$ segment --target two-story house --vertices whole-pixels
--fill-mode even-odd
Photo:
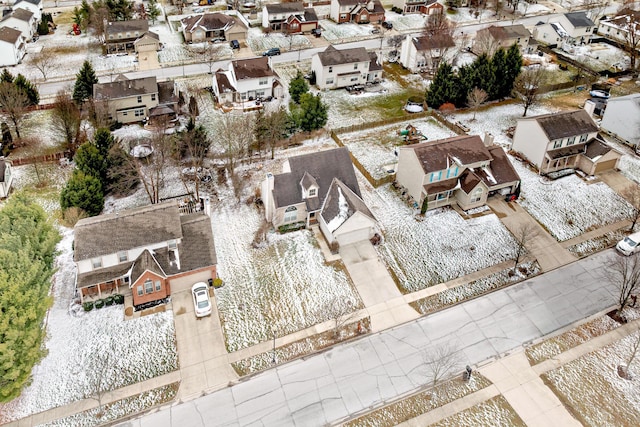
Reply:
[[[589,19],[585,12],[581,11],[577,12],[570,12],[550,18],[549,22],[539,22],[534,26],[532,34],[534,38],[538,41],[553,47],[564,44],[583,44],[588,42],[593,32],[595,25],[593,21]]]
[[[263,5],[262,20],[262,28],[269,29],[275,31],[280,31],[288,34],[307,33],[318,28],[318,19],[314,8],[305,8],[303,2],[292,2],[290,3],[272,3]]]
[[[42,17],[43,4],[43,0],[17,0],[13,5],[14,9],[20,8],[25,9],[31,11],[34,15],[37,24],[41,21]]]
[[[20,31],[10,27],[0,27],[0,66],[11,66],[20,63],[26,52],[25,39]]]
[[[311,70],[315,73],[316,79],[316,83],[319,89],[335,89],[377,81],[382,78],[382,70],[377,64],[377,57],[371,56],[364,47],[337,50],[333,45],[329,45],[323,52],[318,52],[312,56]],[[375,66],[371,66],[373,60]]]
[[[105,32],[104,41],[107,53],[127,52],[138,51],[136,44],[143,39],[145,45],[152,44],[152,49],[157,51],[160,45],[158,35],[149,31],[148,21],[141,19],[134,20],[107,22],[105,25]]]
[[[518,119],[511,149],[519,153],[536,167],[542,175],[565,169],[579,169],[590,175],[616,167],[621,154],[598,138],[598,127],[586,111],[581,109],[572,111],[554,113]]]
[[[245,59],[231,61],[228,71],[219,70],[214,73],[212,84],[214,94],[217,98],[220,104],[231,103],[240,103],[244,101],[254,100],[258,98],[264,98],[273,97],[278,98],[282,96],[282,87],[278,80],[277,74],[273,71],[268,57],[259,57],[255,58]]]
[[[206,13],[202,14],[194,15],[181,19],[181,26],[185,42],[190,43],[190,42],[197,43],[207,41],[224,41],[237,40],[241,41],[246,39],[248,30],[240,18],[221,13]]]
[[[629,8],[625,8],[617,13],[616,15],[609,18],[600,20],[598,27],[598,34],[623,44],[626,44],[634,40],[638,43],[640,40],[640,10],[634,10]]]
[[[441,33],[434,36],[425,36],[413,37],[408,34],[402,43],[400,54],[400,64],[405,68],[410,70],[415,73],[424,68],[435,70],[443,60],[449,61],[454,53],[455,42],[450,34]]]
[[[382,23],[385,19],[385,12],[384,8],[379,0],[331,0],[330,9],[330,18],[337,23],[342,23],[349,22],[366,24],[369,23]]]
[[[427,15],[441,14],[444,13],[444,6],[436,0],[393,0],[393,6],[399,9],[401,9],[403,14],[419,13]]]
[[[521,52],[525,52],[529,49],[531,38],[530,32],[520,23],[515,25],[497,26],[492,25],[486,28],[477,31],[472,47],[472,52],[478,55],[485,53],[491,56],[500,48],[507,49],[516,43]]]
[[[348,148],[343,147],[292,157],[285,161],[281,174],[268,174],[261,187],[265,210],[265,219],[278,229],[299,228],[308,227],[317,224],[329,243],[338,242],[340,246],[371,239],[378,230],[377,223],[373,215],[363,202]]]
[[[8,197],[10,191],[12,186],[13,181],[12,166],[10,161],[0,156],[0,199]]]
[[[601,129],[606,132],[632,147],[637,151],[640,150],[640,92],[628,95],[609,99],[601,121]]]
[[[494,194],[519,194],[520,178],[508,159],[503,149],[496,145],[486,145],[478,135],[463,135],[450,138],[425,142],[398,148],[398,163],[396,171],[396,180],[407,192],[416,207],[431,209],[444,206],[457,205],[466,210],[484,205],[488,197]]]
[[[114,82],[93,84],[93,97],[96,102],[104,104],[109,115],[109,119],[122,123],[140,122],[148,118],[158,116],[154,113],[157,109],[159,113],[167,108],[174,112],[171,116],[175,114],[175,107],[177,100],[174,95],[174,85],[173,81],[158,83],[155,76],[135,79],[128,79],[121,74]]]
[[[112,292],[131,294],[134,308],[139,309],[163,302],[174,292],[189,289],[195,282],[205,282],[216,277],[216,255],[210,217],[202,211],[182,214],[176,202],[167,202],[79,220],[74,228],[74,261],[76,265],[76,289],[81,299],[101,298]]]
[[[26,40],[31,40],[37,29],[37,21],[34,13],[29,10],[20,8],[16,8],[10,13],[4,16],[0,21],[0,27],[9,27],[20,31]]]

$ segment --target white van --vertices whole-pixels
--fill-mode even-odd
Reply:
[[[627,256],[631,255],[640,249],[640,232],[636,232],[626,237],[622,240],[616,245],[616,249],[623,254]]]

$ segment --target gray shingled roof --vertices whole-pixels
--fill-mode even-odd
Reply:
[[[617,151],[612,147],[607,144],[603,141],[596,138],[594,138],[587,142],[586,146],[586,150],[584,154],[585,155],[592,160],[596,159],[598,157],[606,154],[612,151]]]
[[[339,194],[338,189],[340,189],[348,206],[347,215],[344,219],[343,223],[355,213],[360,212],[375,220],[375,218],[362,199],[343,183],[339,179],[335,178],[332,181],[326,196],[322,207],[321,214],[325,222],[329,223],[340,213],[339,198]]]
[[[403,150],[413,150],[421,165],[424,173],[429,173],[446,169],[451,164],[451,160],[455,158],[464,165],[468,165],[474,163],[482,161],[492,160],[491,154],[478,135],[463,135],[450,138],[425,142],[400,148]]]
[[[182,228],[183,238],[179,247],[181,271],[190,271],[218,264],[215,248],[214,238],[211,226],[211,218],[201,213],[195,213],[187,215],[182,215],[180,218]]]
[[[378,58],[376,53],[374,52],[369,52],[369,56],[370,62],[369,67],[369,71],[375,71],[382,70],[383,68],[382,64],[378,63]]]
[[[338,50],[330,44],[323,52],[319,52],[318,54],[320,61],[323,66],[329,66],[354,63],[359,62],[369,62],[369,56],[365,48],[363,47],[354,48]]]
[[[347,147],[334,149],[297,156],[289,158],[290,172],[276,175],[274,177],[274,187],[273,194],[276,207],[287,206],[303,202],[300,183],[305,173],[309,173],[317,182],[319,189],[317,194],[321,205],[334,178],[338,178],[359,197],[361,196],[354,169]]]
[[[565,16],[574,27],[574,28],[585,27],[594,27],[595,25],[593,21],[587,17],[586,13],[582,11],[576,12],[569,12],[564,14]]]
[[[76,288],[82,288],[102,283],[119,278],[124,277],[129,271],[134,262],[128,262],[119,264],[109,267],[100,269],[96,271],[91,271],[86,273],[78,274],[76,278]]]
[[[158,86],[155,75],[151,77],[148,77],[136,79],[119,80],[107,83],[102,83],[94,84],[93,89],[93,95],[95,100],[110,99],[115,99],[139,95],[144,95],[154,93],[158,93]]]
[[[512,164],[509,160],[504,150],[499,146],[490,146],[488,150],[493,159],[490,164],[490,168],[493,176],[496,180],[496,184],[491,184],[486,182],[489,186],[502,184],[522,180],[514,168]]]
[[[588,133],[597,132],[598,128],[587,112],[582,109],[572,111],[555,113],[531,117],[531,119],[537,121],[547,136],[550,141],[572,136],[580,135]]]
[[[153,244],[183,237],[178,207],[175,202],[168,202],[124,211],[113,214],[108,214],[80,220],[75,226],[74,261],[79,261]]]
[[[314,8],[305,8],[304,13],[304,18],[305,22],[311,22],[318,21],[318,18]]]
[[[21,20],[27,22],[34,16],[34,13],[26,9],[20,8],[16,8],[9,14],[4,17],[3,20],[10,18],[8,17],[13,17],[19,20]]]
[[[454,47],[455,43],[451,35],[441,33],[433,36],[429,36],[413,37],[412,40],[415,47],[418,52],[431,50],[434,49],[440,49]]]
[[[491,26],[487,28],[488,32],[491,34],[494,39],[499,40],[507,40],[520,37],[530,37],[529,31],[521,24],[515,24],[517,25],[503,26]]]
[[[268,13],[271,14],[278,14],[282,13],[287,14],[287,13],[294,14],[299,14],[303,12],[305,8],[303,2],[291,2],[289,3],[281,3],[269,4],[265,5]]]
[[[249,79],[272,76],[275,75],[269,64],[269,58],[265,56],[264,57],[260,57],[248,59],[241,59],[232,61],[234,73],[236,80],[240,80]]]
[[[203,14],[191,16],[184,18],[181,20],[186,32],[192,32],[197,28],[202,28],[207,31],[220,30],[225,30],[233,26],[236,22],[234,18],[228,15],[220,13],[207,13]]]
[[[138,19],[137,20],[117,21],[109,22],[105,28],[105,32],[107,35],[111,34],[115,34],[125,32],[139,31],[141,34],[147,32],[149,29],[148,20]]]
[[[218,70],[215,74],[216,81],[219,92],[222,93],[229,91],[234,93],[236,90],[230,82],[226,72],[222,70]]]
[[[147,270],[161,277],[166,278],[166,275],[150,251],[145,249],[135,261],[134,261],[130,279],[131,283],[136,282],[141,275]]]
[[[8,43],[15,44],[18,39],[20,38],[22,33],[20,31],[13,28],[7,27],[1,27],[0,30],[0,41],[3,41]]]
[[[42,2],[42,0],[17,0],[14,4],[14,6],[16,6],[23,2],[32,4],[33,5],[37,6],[41,6]]]

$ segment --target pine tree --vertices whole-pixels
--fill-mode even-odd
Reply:
[[[296,122],[300,129],[308,132],[322,128],[327,123],[328,115],[328,106],[322,102],[320,94],[314,95],[310,93],[304,93],[300,99],[300,107],[296,117]]]
[[[505,96],[509,96],[515,84],[516,80],[522,71],[523,59],[519,49],[518,45],[514,43],[507,51],[505,61],[506,59],[505,87],[505,92],[507,92]]]
[[[6,82],[13,83],[15,77],[12,74],[7,68],[4,68],[1,74],[0,75],[0,82]]]
[[[77,74],[73,94],[73,99],[79,104],[91,98],[93,94],[93,85],[99,82],[98,81],[95,72],[90,62],[86,60]]]
[[[20,90],[24,92],[27,97],[29,101],[30,105],[37,105],[39,102],[39,93],[36,86],[24,77],[22,74],[18,74],[16,78],[15,78],[13,82]]]
[[[101,182],[105,185],[107,169],[106,159],[100,152],[96,145],[90,142],[86,142],[78,148],[74,157],[74,161],[77,168],[79,170],[85,174],[93,176],[101,180]]]
[[[494,89],[495,83],[493,69],[492,70],[490,59],[486,53],[479,55],[472,64],[473,72],[473,84],[470,88],[477,87],[489,93]]]
[[[438,68],[435,77],[425,95],[425,99],[429,107],[436,109],[438,108],[443,104],[447,102],[453,102],[456,95],[454,88],[454,74],[451,66],[448,62],[443,61]]]
[[[469,92],[472,91],[474,79],[474,68],[470,65],[464,65],[459,67],[458,71],[454,77],[454,82],[452,86],[452,91],[453,95],[451,100],[456,107],[462,107],[466,105]]]
[[[511,87],[509,87],[509,82],[507,78],[507,73],[506,52],[501,46],[494,54],[491,60],[491,66],[494,77],[494,84],[491,92],[487,92],[489,95],[489,99],[494,100],[503,98],[508,96],[511,91]]]
[[[102,211],[104,203],[104,198],[102,186],[100,179],[86,174],[80,170],[76,169],[71,177],[63,189],[60,196],[61,209],[65,210],[71,207],[78,207],[85,211],[88,215],[93,216],[97,215]]]
[[[301,71],[298,70],[296,77],[292,79],[289,85],[289,93],[292,99],[296,104],[300,104],[300,97],[305,93],[309,92],[309,85],[305,79]]]
[[[147,13],[147,17],[152,21],[152,25],[154,25],[156,20],[159,16],[161,12],[158,6],[157,0],[149,0],[148,4]]]
[[[101,155],[106,158],[108,156],[109,152],[116,142],[116,141],[109,129],[103,128],[99,128],[96,132],[94,136],[93,144],[97,147]]]

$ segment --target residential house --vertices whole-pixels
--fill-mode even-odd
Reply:
[[[538,22],[533,29],[533,37],[538,41],[553,47],[564,44],[574,45],[587,43],[592,35],[595,25],[593,21],[587,17],[586,12],[580,11],[578,12],[570,12],[550,18],[549,22]]]
[[[262,193],[265,209],[265,219],[279,229],[307,227],[317,224],[329,243],[337,242],[340,246],[371,239],[378,231],[377,223],[373,215],[363,202],[348,148],[343,147],[324,151],[292,157],[285,161],[281,174],[268,174],[262,185]]]
[[[396,176],[396,182],[404,188],[416,207],[425,207],[429,209],[456,204],[465,210],[484,205],[488,197],[494,194],[519,194],[520,178],[501,147],[492,144],[486,145],[478,135],[463,135],[450,138],[425,142],[398,148],[398,161]],[[490,136],[486,136],[489,143]]]
[[[11,162],[3,157],[0,157],[0,199],[8,197],[10,191],[12,186],[13,180],[12,167]]]
[[[454,52],[455,43],[451,35],[442,33],[434,36],[424,36],[414,37],[408,34],[402,43],[400,54],[400,62],[403,67],[410,70],[415,73],[424,68],[436,70],[442,60],[449,60]]]
[[[527,52],[530,46],[531,34],[522,24],[515,24],[517,25],[497,26],[492,25],[477,32],[472,47],[472,52],[478,55],[485,53],[491,56],[500,48],[509,49],[512,45],[517,44],[521,52]]]
[[[34,13],[26,9],[18,8],[4,16],[0,21],[0,27],[9,27],[20,31],[27,40],[31,40],[37,30],[37,21]]]
[[[284,3],[266,4],[263,6],[262,19],[262,27],[274,31],[280,31],[287,34],[306,33],[318,28],[318,19],[315,10],[311,7],[305,8],[303,2],[293,2],[289,3]]]
[[[0,27],[0,66],[11,66],[20,63],[26,52],[25,47],[25,39],[20,31],[10,27]]]
[[[246,39],[248,30],[242,20],[236,17],[221,13],[205,13],[186,17],[181,20],[183,36],[187,43],[191,42],[196,43],[206,41],[224,41],[237,40],[241,41]]]
[[[640,93],[636,93],[625,96],[609,98],[600,125],[602,130],[622,141],[638,150],[640,149]]]
[[[152,52],[156,52],[161,49],[161,44],[159,39],[159,35],[151,31],[148,31],[134,41],[133,44],[134,51],[137,53]]]
[[[429,15],[440,14],[444,13],[444,6],[436,0],[394,0],[392,4],[395,8],[401,9],[403,14],[418,13]]]
[[[277,98],[282,97],[283,93],[282,85],[279,83],[277,74],[273,71],[268,57],[258,57],[256,58],[237,60],[231,61],[228,71],[219,70],[214,73],[212,85],[214,94],[217,97],[220,104],[231,103],[238,103],[246,101],[252,101],[258,98],[264,98],[273,97]]]
[[[108,22],[105,25],[105,37],[104,41],[107,53],[128,52],[137,51],[142,46],[144,46],[143,50],[148,51],[152,50],[156,51],[160,49],[159,35],[149,31],[148,21],[143,19]]]
[[[580,110],[568,111],[518,119],[511,149],[519,153],[536,167],[542,175],[565,169],[578,169],[590,175],[617,167],[621,154],[598,138],[598,127],[586,111]]]
[[[385,11],[380,0],[331,0],[330,9],[330,18],[337,23],[351,22],[360,24],[377,23],[382,23],[385,19]]]
[[[601,19],[598,26],[598,34],[626,45],[631,40],[640,40],[640,11],[631,9],[625,8],[616,15],[608,19]]]
[[[139,122],[151,117],[156,117],[161,115],[175,116],[175,107],[177,103],[173,81],[158,83],[155,76],[135,79],[129,79],[120,74],[113,82],[93,84],[93,97],[95,101],[104,103],[110,119],[120,123],[128,123]]]
[[[25,9],[31,11],[34,15],[37,24],[40,22],[42,17],[43,4],[43,0],[17,0],[13,5],[14,9],[20,8]]]
[[[382,78],[382,70],[377,63],[377,56],[372,69],[372,56],[362,47],[338,50],[333,45],[329,45],[323,52],[318,52],[312,56],[311,68],[316,77],[316,83],[319,89],[335,89],[377,81]]]
[[[173,293],[189,289],[195,282],[206,282],[216,278],[216,255],[210,217],[202,211],[184,214],[176,202],[167,202],[79,220],[74,228],[74,261],[76,265],[76,289],[81,299],[102,298],[112,292],[131,295],[134,308],[140,309],[163,302]]]

